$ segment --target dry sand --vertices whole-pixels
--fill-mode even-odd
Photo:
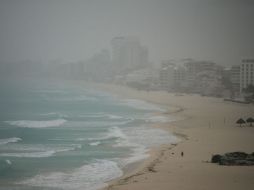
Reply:
[[[139,99],[166,106],[170,109],[169,113],[181,118],[181,120],[158,126],[170,131],[181,137],[182,141],[176,145],[164,145],[151,151],[151,157],[135,168],[132,172],[128,171],[124,176],[110,183],[108,190],[170,190],[206,190],[223,189],[238,190],[242,189],[249,190],[254,190],[254,166],[220,166],[216,164],[209,163],[212,155],[217,153],[221,154],[232,151],[244,151],[248,153],[254,152],[254,127],[238,127],[235,123],[237,119],[242,118],[254,117],[254,105],[247,105],[230,102],[225,102],[220,98],[202,97],[198,95],[179,95],[162,92],[151,92],[139,91],[125,87],[121,87],[112,85],[96,85],[99,88],[124,97]],[[184,152],[183,158],[180,152]]]

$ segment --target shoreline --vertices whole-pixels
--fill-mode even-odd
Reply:
[[[237,127],[235,123],[237,117],[253,117],[254,109],[254,105],[241,105],[236,103],[226,102],[218,98],[204,97],[197,95],[188,95],[178,96],[171,93],[161,92],[151,92],[139,91],[123,86],[119,86],[108,84],[92,84],[93,87],[126,98],[131,98],[138,99],[171,108],[168,112],[161,114],[167,114],[179,116],[183,119],[166,123],[158,124],[154,127],[160,127],[183,139],[179,143],[171,145],[164,145],[151,149],[149,158],[130,166],[131,169],[125,170],[123,176],[109,182],[107,187],[103,188],[104,190],[147,189],[158,189],[162,190],[167,189],[212,189],[216,188],[223,189],[241,189],[241,185],[248,189],[253,189],[254,183],[251,177],[254,176],[254,167],[244,167],[240,166],[234,167],[224,167],[209,163],[212,155],[215,154],[233,151],[240,151],[253,152],[254,136],[254,128],[246,127],[245,131]],[[181,152],[184,152],[184,156],[181,156]]]
[[[173,131],[169,131],[181,141],[177,142],[178,143],[165,144],[151,148],[147,153],[148,155],[149,153],[149,157],[129,164],[122,168],[124,174],[120,177],[112,180],[108,182],[107,183],[108,186],[101,189],[102,190],[110,190],[116,186],[124,185],[126,184],[135,177],[143,175],[150,172],[154,173],[157,172],[155,168],[156,164],[160,161],[161,157],[165,154],[165,151],[167,151],[171,150],[184,140],[185,142],[188,138],[187,135],[179,133]],[[152,127],[156,127],[164,129],[162,130],[167,130],[160,126],[162,125],[156,124],[158,125]],[[134,182],[136,182],[135,179]]]
[[[164,123],[157,123],[151,126],[153,127],[157,127],[169,132],[180,140],[180,141],[176,143],[166,144],[151,148],[147,153],[149,154],[149,157],[142,160],[131,163],[121,169],[124,171],[122,176],[107,182],[107,186],[99,190],[110,190],[116,186],[127,184],[132,178],[143,175],[150,172],[158,172],[154,168],[159,161],[161,157],[165,154],[165,151],[171,150],[183,141],[188,140],[188,135],[178,132],[175,128],[173,131],[173,127],[170,129],[164,127],[167,126],[174,122],[181,121],[178,119]],[[182,120],[189,119],[184,115],[184,107],[177,105],[168,105],[166,106],[159,103],[156,103],[152,101],[141,99],[143,98],[135,98],[136,99],[144,101],[153,104],[157,105],[166,109],[166,112],[161,112],[157,115],[171,115],[177,116],[181,115]],[[93,86],[99,90],[102,90],[111,93],[120,97],[121,98],[134,98],[128,96],[129,95],[119,93],[109,88],[114,87],[128,88],[132,90],[136,90],[128,87],[109,84],[92,83],[94,84],[89,84],[89,86]]]
[[[184,141],[188,140],[188,136],[182,133],[177,132],[171,129],[166,128],[164,127],[170,125],[170,123],[180,121],[178,120],[173,120],[175,121],[171,121],[164,123],[157,123],[151,126],[154,127],[160,128],[166,131],[168,131],[173,135],[177,137],[180,141],[176,143],[166,144],[151,148],[147,153],[149,154],[149,157],[145,159],[132,163],[129,164],[123,168],[123,175],[120,177],[115,179],[108,182],[107,183],[107,187],[102,188],[101,190],[110,190],[114,189],[114,187],[128,184],[129,181],[138,176],[140,176],[150,172],[157,172],[154,168],[159,161],[161,157],[165,154],[165,151],[167,151],[171,150],[183,141]],[[165,112],[158,113],[158,115],[180,115],[184,113],[184,107],[181,107],[177,105],[171,105],[170,108],[171,110],[168,109],[168,106],[163,105],[149,101],[145,100],[145,102],[146,102],[160,106],[162,106],[168,110]],[[104,90],[112,84],[104,84],[98,88],[99,90],[103,89]],[[130,97],[120,94],[120,95],[114,91],[113,94],[122,97],[126,98],[130,98]],[[106,90],[106,91],[111,93],[113,92],[107,89]],[[183,116],[182,115],[182,119],[189,119],[187,117],[183,118]],[[130,87],[120,86],[124,88],[128,88]],[[144,101],[143,99],[139,98],[137,99]],[[99,84],[94,84],[98,87],[97,85],[101,85]],[[134,179],[134,183],[136,182]]]
[[[172,122],[170,121],[169,122],[163,123],[156,123],[152,125],[151,126],[155,128],[160,128],[164,130],[164,131],[168,131],[174,136],[181,140],[180,141],[175,143],[167,144],[165,144],[151,148],[147,153],[149,156],[146,158],[129,164],[122,168],[124,174],[120,177],[107,182],[107,187],[102,188],[101,190],[110,190],[116,186],[118,186],[128,184],[129,181],[138,176],[140,176],[150,172],[158,172],[154,169],[158,161],[164,154],[165,151],[173,149],[176,146],[183,141],[184,141],[188,139],[187,135],[170,130],[162,126],[164,125],[168,125]],[[172,110],[170,111],[158,113],[155,114],[162,115],[170,115],[174,114],[177,115],[184,111],[184,108],[176,107],[172,107]],[[149,103],[153,104],[155,103],[151,102],[145,101]],[[177,122],[179,120],[174,120],[176,121],[172,121],[173,122]],[[157,105],[159,104],[154,104]]]

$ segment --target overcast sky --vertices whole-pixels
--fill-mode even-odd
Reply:
[[[104,48],[111,49],[110,42],[113,37],[126,35],[139,37],[142,44],[148,46],[149,52],[150,60],[157,63],[165,59],[173,59],[190,58],[215,61],[220,64],[237,64],[244,57],[254,57],[254,0],[82,0],[5,0],[0,0],[0,61],[7,61],[34,60],[44,62],[50,60],[76,61],[81,60],[86,60],[95,53]]]

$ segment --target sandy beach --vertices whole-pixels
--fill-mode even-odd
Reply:
[[[230,102],[224,102],[222,98],[202,97],[198,95],[174,94],[158,91],[145,92],[147,91],[139,91],[126,87],[111,85],[95,84],[98,88],[123,97],[139,99],[158,104],[169,108],[168,114],[175,116],[181,120],[159,125],[154,127],[161,127],[177,135],[182,141],[176,145],[164,145],[151,151],[151,157],[140,164],[137,164],[127,171],[124,176],[119,179],[112,181],[106,189],[111,190],[145,190],[153,189],[164,190],[168,189],[177,190],[181,189],[196,190],[201,190],[227,189],[234,190],[239,189],[252,190],[254,186],[254,166],[221,166],[210,162],[212,154],[222,154],[233,151],[243,151],[249,153],[254,152],[254,127],[240,127],[235,124],[236,120],[241,117],[245,119],[249,117],[254,117],[254,105],[248,105]],[[180,155],[183,151],[183,156]]]

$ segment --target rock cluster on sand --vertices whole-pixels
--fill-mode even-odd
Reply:
[[[221,155],[217,154],[212,156],[211,162],[213,163],[217,163],[221,165],[227,165],[231,166],[238,165],[245,165],[247,166],[254,165],[254,152],[250,154],[248,154],[244,152],[229,152],[231,153],[227,153],[223,155]]]

